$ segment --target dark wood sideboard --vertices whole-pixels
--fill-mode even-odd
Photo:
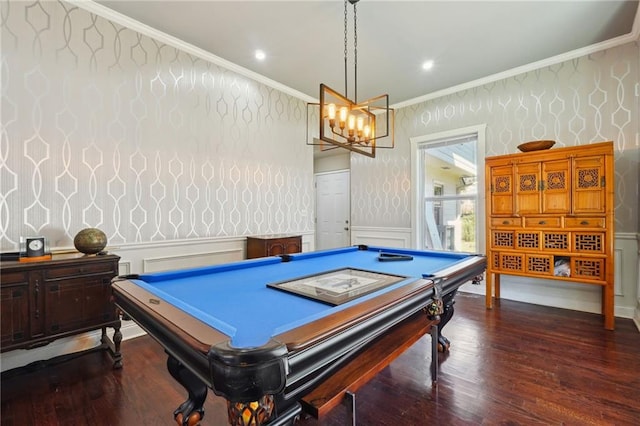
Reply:
[[[57,339],[98,329],[102,330],[102,347],[110,352],[114,362],[114,368],[120,368],[122,364],[120,345],[122,339],[120,318],[111,299],[111,281],[118,273],[119,256],[111,254],[92,256],[73,253],[54,255],[51,260],[34,262],[4,261],[0,263],[1,320],[0,324],[1,332],[0,351],[4,352],[17,349],[28,349],[46,345]],[[114,328],[113,341],[107,335],[107,326]]]
[[[301,252],[302,247],[301,236],[299,235],[269,235],[267,236],[257,236],[247,237],[247,257],[248,259],[286,254],[297,253]]]

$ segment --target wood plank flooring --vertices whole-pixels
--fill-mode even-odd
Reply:
[[[640,425],[640,334],[631,320],[617,318],[615,332],[603,330],[601,315],[590,314],[502,300],[493,311],[484,310],[484,297],[461,292],[457,297],[456,313],[445,329],[445,335],[453,342],[449,354],[440,354],[440,379],[437,388],[432,388],[429,374],[430,352],[429,335],[423,338],[357,392],[356,399],[358,425],[534,425],[538,424],[573,425]],[[164,351],[154,340],[147,336],[123,342],[124,366],[122,370],[112,370],[110,357],[105,353],[97,351],[42,367],[37,366],[3,373],[1,385],[1,424],[5,426],[92,425],[172,425],[172,411],[184,400],[184,392],[166,372]],[[205,406],[203,425],[226,425],[225,401],[210,393]],[[312,418],[301,419],[300,426],[346,425],[346,408],[338,405],[321,423]]]

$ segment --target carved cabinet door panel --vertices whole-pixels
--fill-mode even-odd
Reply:
[[[489,170],[491,190],[491,215],[513,215],[513,170],[511,165],[492,166]]]
[[[571,184],[570,159],[560,159],[562,160],[549,161],[542,163],[542,175],[543,181],[542,185],[543,189],[542,194],[542,209],[545,213],[560,214],[568,214],[571,210]]]
[[[581,214],[605,213],[605,155],[599,155],[590,157],[574,158],[573,163],[573,214]]]
[[[25,341],[30,337],[29,328],[29,292],[28,281],[21,283],[4,283],[0,291],[0,310],[1,318],[0,322],[1,334],[1,338],[0,345],[7,346]]]
[[[535,162],[533,163],[527,163],[517,164],[515,170],[516,213],[519,215],[537,214],[541,212],[541,162]]]

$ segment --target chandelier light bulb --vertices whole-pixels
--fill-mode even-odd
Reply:
[[[348,113],[348,108],[346,107],[341,107],[340,110],[340,117],[339,119],[340,127],[343,128],[346,126],[347,119]]]
[[[353,130],[355,129],[356,119],[354,115],[349,115],[348,120],[348,128],[349,130]]]
[[[331,120],[335,120],[336,114],[336,106],[334,103],[330,103],[328,106],[328,118]]]

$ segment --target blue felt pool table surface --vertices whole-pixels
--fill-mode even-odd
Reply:
[[[359,250],[357,246],[339,249],[289,255],[289,262],[279,257],[270,257],[222,265],[157,273],[143,274],[132,281],[153,294],[230,337],[232,346],[239,348],[248,348],[262,345],[274,336],[349,307],[393,289],[409,284],[420,278],[436,275],[441,271],[467,259],[472,255],[461,253],[396,249],[369,247],[365,250]],[[266,285],[343,268],[354,268],[377,272],[406,276],[406,279],[346,303],[335,306],[268,287]],[[411,255],[413,260],[382,262],[377,259],[381,250],[387,253]]]

